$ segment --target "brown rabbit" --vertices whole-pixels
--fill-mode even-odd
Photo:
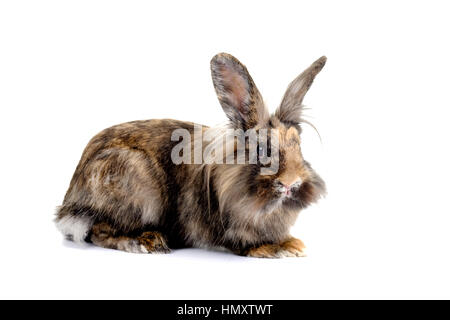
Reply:
[[[224,247],[237,254],[256,257],[304,256],[304,246],[301,240],[290,237],[289,230],[294,223],[300,210],[319,199],[325,192],[324,182],[303,158],[300,148],[302,101],[311,84],[326,62],[326,58],[322,57],[315,62],[290,84],[279,107],[273,115],[269,114],[257,89],[245,66],[230,54],[220,53],[211,60],[212,79],[221,105],[229,120],[228,128],[238,129],[238,135],[250,129],[260,132],[264,129],[274,129],[277,134],[277,154],[278,168],[271,174],[260,174],[265,165],[260,162],[251,163],[246,157],[244,163],[173,163],[173,151],[179,142],[173,140],[173,132],[181,129],[195,136],[195,123],[165,119],[130,122],[111,127],[97,134],[88,144],[77,167],[62,205],[58,208],[56,222],[58,228],[68,239],[78,242],[86,241],[102,247],[140,253],[170,252],[170,248],[193,247]],[[215,128],[217,136],[225,135],[223,128]],[[269,153],[268,144],[256,150]],[[228,154],[235,155],[237,151],[235,143]],[[214,142],[202,144],[202,151]],[[249,147],[247,143],[244,151],[249,152]],[[204,126],[203,131],[211,130]]]

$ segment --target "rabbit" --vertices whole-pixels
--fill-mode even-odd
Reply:
[[[246,162],[239,164],[208,163],[176,164],[171,160],[172,150],[179,142],[171,140],[174,130],[181,129],[194,134],[195,123],[168,119],[135,121],[117,125],[104,130],[92,138],[85,149],[74,174],[62,205],[58,207],[55,220],[56,226],[68,240],[81,243],[87,242],[102,247],[136,253],[168,253],[172,249],[193,247],[202,248],[221,248],[242,256],[265,258],[296,257],[305,256],[305,246],[302,241],[291,236],[289,232],[300,211],[326,194],[325,183],[303,158],[300,147],[300,140],[302,117],[302,102],[314,79],[326,63],[326,57],[321,57],[290,83],[280,105],[273,114],[269,113],[256,86],[244,65],[229,53],[219,53],[213,57],[210,64],[213,83],[220,103],[228,119],[227,128],[246,130],[277,129],[279,169],[272,174],[260,175],[263,164]]]

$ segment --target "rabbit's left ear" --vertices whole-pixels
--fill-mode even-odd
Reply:
[[[308,68],[295,79],[289,85],[281,103],[275,114],[282,122],[295,123],[299,123],[301,119],[302,106],[302,102],[306,93],[307,93],[317,74],[321,71],[325,64],[327,59],[323,56],[317,60]]]
[[[269,115],[262,98],[258,90],[246,68],[242,63],[230,54],[220,53],[213,57],[211,61],[211,71],[213,83],[220,103],[225,113],[235,128],[246,130],[254,127],[268,119]]]

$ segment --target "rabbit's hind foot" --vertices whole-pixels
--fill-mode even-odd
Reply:
[[[170,251],[169,247],[168,247],[166,238],[160,232],[152,231],[148,231],[144,232],[137,237],[128,235],[121,235],[112,227],[109,224],[101,222],[93,225],[90,235],[90,241],[95,245],[106,248],[119,250],[134,253],[169,253]]]

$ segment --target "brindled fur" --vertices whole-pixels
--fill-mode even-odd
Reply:
[[[279,133],[279,171],[272,175],[260,175],[261,164],[174,164],[171,159],[171,150],[179,141],[171,141],[171,134],[176,129],[185,128],[194,138],[194,123],[167,119],[159,120],[135,121],[114,126],[99,133],[89,142],[76,169],[62,205],[58,209],[55,221],[59,229],[68,239],[79,242],[86,241],[104,247],[139,253],[168,252],[170,248],[191,247],[224,247],[238,254],[259,257],[303,256],[304,243],[289,236],[289,229],[294,223],[300,210],[317,200],[325,191],[324,183],[302,156],[300,146],[301,103],[314,78],[326,62],[325,57],[320,58],[290,84],[281,104],[274,115],[270,115],[259,92],[244,65],[230,55],[222,53],[215,56],[211,62],[212,78],[220,103],[230,121],[228,127],[239,129],[277,129]],[[283,185],[293,185],[290,197],[283,197]],[[216,128],[219,136],[224,129]]]

